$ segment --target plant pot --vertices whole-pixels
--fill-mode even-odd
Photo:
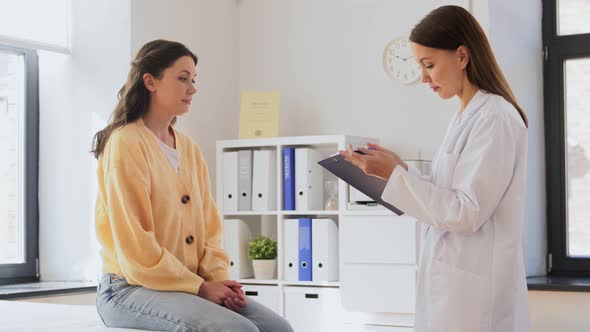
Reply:
[[[275,275],[276,265],[276,259],[270,259],[268,260],[252,260],[253,267],[254,271],[255,279],[266,279],[264,280],[274,279]]]

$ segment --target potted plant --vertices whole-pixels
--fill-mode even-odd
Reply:
[[[276,268],[277,246],[277,241],[265,236],[258,236],[250,241],[248,245],[249,246],[248,253],[249,258],[252,259],[255,279],[273,279]]]

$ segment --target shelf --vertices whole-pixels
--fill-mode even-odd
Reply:
[[[346,210],[342,212],[338,210],[332,210],[328,211],[324,210],[308,211],[301,211],[297,210],[287,211],[220,211],[221,215],[226,216],[259,216],[272,215],[295,216],[305,216],[309,215],[326,216],[337,215],[341,214],[346,215],[375,215],[379,216],[383,215],[386,216],[395,215],[394,213],[386,209],[360,209],[356,210]]]
[[[280,211],[279,213],[282,215],[290,215],[294,216],[307,215],[338,215],[339,211],[338,210],[334,210],[326,211],[325,210],[319,211],[306,211],[292,210],[290,211]]]
[[[297,286],[320,287],[340,287],[340,281],[289,281],[283,280],[279,281],[275,279],[271,280],[256,279],[250,278],[245,279],[240,279],[236,281],[242,284],[255,285],[274,285]]]
[[[278,280],[274,279],[270,280],[258,279],[249,278],[245,279],[238,279],[237,282],[243,284],[249,284],[268,285],[277,285],[279,284]]]
[[[395,215],[393,212],[387,209],[381,209],[377,208],[379,209],[358,209],[351,210],[353,209],[346,210],[342,213],[345,215],[350,215],[355,216],[359,215],[364,216],[370,215],[368,216],[390,216]]]
[[[224,216],[247,216],[266,215],[276,215],[278,211],[223,211],[220,213]]]
[[[216,148],[221,151],[225,149],[254,148],[265,147],[290,146],[306,146],[310,145],[314,146],[329,145],[347,144],[349,143],[359,145],[369,142],[379,143],[374,139],[364,137],[343,135],[322,135],[320,136],[301,136],[285,137],[263,138],[229,140],[217,141]]]
[[[281,281],[281,284],[289,286],[309,286],[328,287],[339,287],[341,282],[337,281]]]

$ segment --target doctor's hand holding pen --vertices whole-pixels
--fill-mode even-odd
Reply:
[[[352,146],[349,144],[346,151],[338,151],[345,159],[363,170],[368,175],[379,177],[387,181],[397,166],[399,165],[407,171],[408,167],[406,163],[402,161],[400,157],[396,153],[376,144],[368,143],[367,148],[359,147],[357,151],[353,151]]]

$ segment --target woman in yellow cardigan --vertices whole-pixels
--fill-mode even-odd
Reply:
[[[126,83],[119,92],[119,101],[107,126],[95,134],[92,152],[98,160],[98,174],[99,192],[96,204],[96,231],[101,247],[102,269],[103,273],[98,288],[97,309],[106,326],[169,331],[292,331],[289,323],[269,309],[245,297],[240,284],[228,279],[228,258],[220,246],[221,222],[211,192],[207,166],[198,146],[188,137],[173,127],[177,117],[189,111],[192,98],[197,91],[194,85],[197,57],[182,44],[163,40],[155,40],[143,46],[132,63]]]

